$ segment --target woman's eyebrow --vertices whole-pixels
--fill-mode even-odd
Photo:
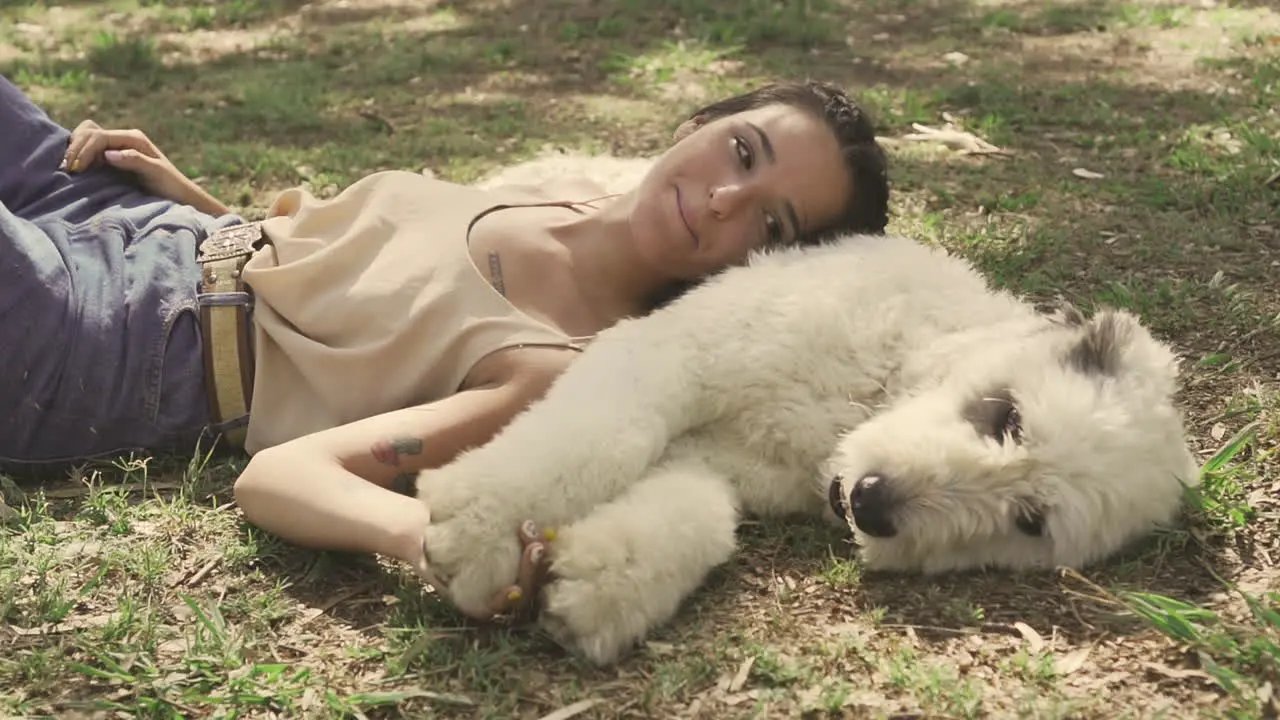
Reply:
[[[776,163],[776,155],[770,139],[766,133],[757,125],[748,121],[746,124],[756,133],[766,158],[772,163]]]

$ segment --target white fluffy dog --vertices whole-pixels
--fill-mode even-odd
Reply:
[[[518,417],[492,442],[418,478],[418,492],[433,516],[425,541],[433,569],[458,605],[478,610],[515,576],[520,552],[515,529],[526,518],[561,529],[552,545],[551,579],[545,588],[539,621],[561,642],[599,663],[610,663],[654,626],[667,621],[714,567],[731,557],[740,513],[762,516],[802,513],[851,526],[867,568],[930,572],[982,567],[1033,568],[1080,566],[1101,559],[1176,516],[1183,492],[1199,476],[1173,398],[1176,380],[1175,357],[1128,313],[1107,310],[1088,320],[1072,309],[1049,316],[989,286],[963,261],[907,238],[853,236],[827,246],[756,255],[747,267],[726,271],[660,312],[621,323],[600,336],[536,405]]]

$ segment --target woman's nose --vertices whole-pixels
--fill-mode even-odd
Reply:
[[[713,185],[708,203],[709,210],[719,219],[731,217],[748,198],[747,189],[741,185],[736,183]]]

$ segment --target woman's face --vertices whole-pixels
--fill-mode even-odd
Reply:
[[[677,132],[677,142],[654,165],[639,186],[630,222],[637,253],[661,272],[675,279],[693,280],[743,262],[752,251],[768,246],[792,244],[805,231],[826,226],[838,217],[849,194],[849,182],[836,137],[823,120],[790,105],[774,104],[700,124],[691,120]]]

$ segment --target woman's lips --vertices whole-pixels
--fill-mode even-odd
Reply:
[[[677,212],[684,226],[688,232],[694,243],[695,247],[699,245],[699,239],[697,235],[694,231],[685,211],[680,190],[678,186],[675,189],[675,199]]]

